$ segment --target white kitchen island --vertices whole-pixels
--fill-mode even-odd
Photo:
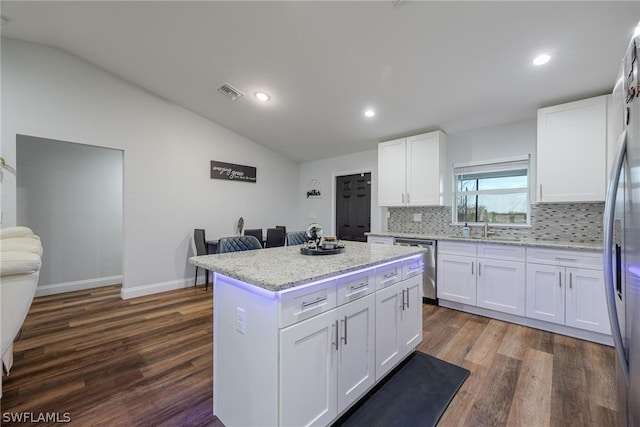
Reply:
[[[227,426],[282,426],[327,425],[333,422],[414,350],[422,340],[422,253],[421,248],[346,242],[343,254],[314,256],[300,255],[300,246],[285,247],[194,257],[190,258],[190,263],[214,271],[214,414]]]

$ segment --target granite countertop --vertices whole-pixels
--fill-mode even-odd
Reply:
[[[600,251],[604,248],[601,242],[573,242],[567,241],[545,240],[530,238],[507,237],[493,236],[487,238],[479,237],[471,237],[431,234],[401,233],[399,232],[371,232],[366,235],[402,238],[409,238],[429,240],[462,241],[466,241],[480,243],[490,243],[510,245],[536,247],[544,247],[560,249],[587,250]]]
[[[369,267],[410,256],[422,252],[423,248],[388,245],[372,245],[367,243],[344,241],[345,252],[340,254],[308,256],[300,253],[301,246],[289,246],[211,255],[197,256],[189,258],[190,263],[244,282],[275,292],[321,279]]]

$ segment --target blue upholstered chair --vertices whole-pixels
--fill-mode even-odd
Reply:
[[[288,232],[287,235],[287,245],[290,246],[297,245],[301,245],[307,242],[308,241],[308,237],[305,231],[296,231],[294,232]]]
[[[225,253],[243,251],[258,249],[262,248],[261,242],[254,236],[246,235],[241,236],[237,236],[220,238],[218,242],[218,253]]]
[[[258,228],[260,229],[245,229],[244,231],[244,235],[247,236],[254,236],[259,240],[262,245],[263,241],[263,232],[262,228]]]

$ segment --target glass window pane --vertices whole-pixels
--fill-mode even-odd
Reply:
[[[477,180],[473,179],[474,180],[460,179],[460,176],[458,180],[457,190],[458,192],[473,191],[477,191],[477,187],[478,183]]]
[[[527,188],[527,176],[511,176],[509,177],[498,177],[479,179],[478,189],[481,190],[512,189],[517,188]]]
[[[457,223],[474,222],[484,222],[486,216],[489,223],[504,224],[526,224],[528,212],[527,205],[527,193],[514,193],[516,194],[496,195],[478,195],[471,196],[457,195]]]
[[[476,204],[477,196],[469,196],[457,195],[457,221],[461,223],[470,222],[476,222]]]
[[[479,222],[484,222],[488,216],[488,223],[498,223],[507,224],[511,223],[520,224],[527,224],[527,193],[514,193],[516,194],[494,195],[479,195],[477,206]]]

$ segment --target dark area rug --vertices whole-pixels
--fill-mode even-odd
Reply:
[[[410,427],[415,426],[435,426],[462,384],[470,373],[467,369],[446,362],[424,353],[416,351],[401,365],[397,368],[359,402],[338,420],[333,426],[357,427],[394,426]]]

